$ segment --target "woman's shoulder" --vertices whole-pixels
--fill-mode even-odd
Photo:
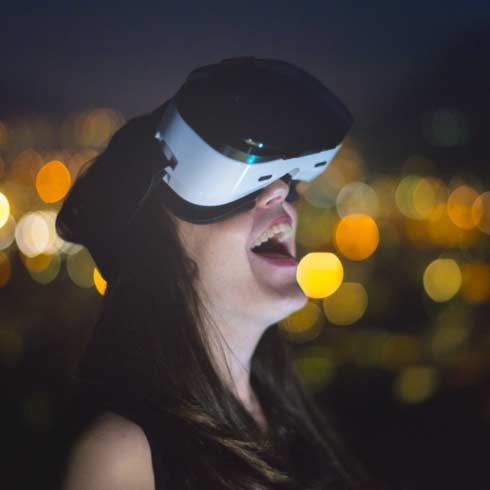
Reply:
[[[124,489],[137,488],[154,490],[155,486],[150,445],[143,429],[135,422],[121,415],[111,411],[104,411],[96,417],[81,433],[71,448],[63,486],[63,490],[80,490],[100,488],[109,489]]]

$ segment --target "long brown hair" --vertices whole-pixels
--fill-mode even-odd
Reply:
[[[112,236],[101,230],[102,238],[118,251],[113,253],[117,272],[110,280],[101,315],[78,369],[77,380],[88,395],[103,393],[114,401],[131,400],[153,412],[161,422],[155,429],[169,447],[165,453],[170,471],[170,488],[234,489],[239,490],[356,488],[363,476],[357,465],[346,455],[325,419],[313,403],[294,370],[288,346],[277,325],[270,326],[261,339],[252,359],[250,375],[252,386],[260,401],[269,424],[269,433],[265,436],[254,420],[220,378],[213,361],[203,320],[206,314],[196,287],[199,271],[197,265],[186,253],[177,235],[174,217],[161,203],[157,190],[149,194],[125,229],[124,236]],[[129,122],[138,131],[125,132],[126,148],[128,136],[138,152],[127,152],[113,142],[99,158],[114,159],[122,169],[135,164],[130,159],[154,158],[156,141],[152,138],[156,118],[145,116]]]

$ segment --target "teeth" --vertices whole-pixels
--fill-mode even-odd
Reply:
[[[252,248],[257,247],[271,238],[275,235],[279,235],[278,237],[278,241],[282,242],[288,239],[293,233],[293,229],[288,223],[283,223],[274,226],[267,230],[261,235],[257,239],[255,243],[253,244]]]

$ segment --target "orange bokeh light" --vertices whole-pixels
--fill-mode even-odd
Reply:
[[[342,218],[337,225],[335,232],[335,245],[339,252],[349,259],[358,261],[366,259],[374,253],[379,243],[379,232],[378,227],[374,219],[367,215],[363,214],[352,214]]]
[[[54,203],[64,198],[70,188],[71,182],[71,177],[70,173],[64,164],[56,159],[45,164],[38,172],[36,178],[36,189],[41,199],[47,203]]]
[[[447,209],[448,215],[452,222],[461,229],[468,230],[474,228],[475,224],[472,215],[472,208],[475,201],[478,197],[478,193],[470,187],[465,185],[461,185],[454,190],[449,197],[447,203]]]

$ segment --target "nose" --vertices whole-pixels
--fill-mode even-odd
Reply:
[[[275,206],[280,204],[285,201],[287,196],[289,192],[289,183],[281,179],[278,179],[263,189],[256,198],[256,207],[266,208]]]

